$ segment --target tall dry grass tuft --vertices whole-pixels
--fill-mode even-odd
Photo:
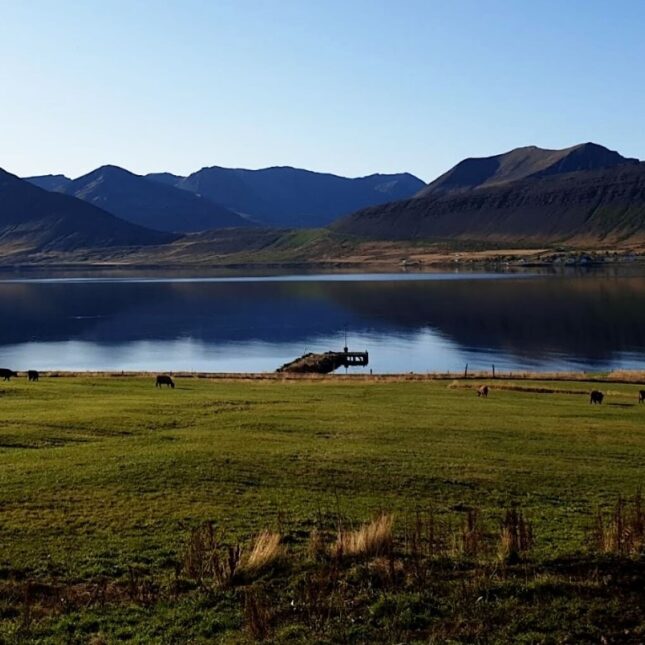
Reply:
[[[339,531],[333,551],[336,557],[383,556],[391,554],[393,546],[393,515],[383,513],[371,522],[363,525],[356,530],[344,531]]]
[[[631,505],[620,496],[608,522],[606,522],[602,513],[598,511],[592,537],[593,544],[600,552],[624,555],[637,555],[645,552],[645,511],[643,507],[642,494],[639,489],[634,497]]]
[[[209,586],[213,584],[222,587],[226,587],[233,583],[236,574],[239,567],[241,556],[241,549],[240,545],[225,546],[219,541],[213,524],[209,522],[193,530],[190,535],[183,556],[183,570],[188,577],[196,581],[202,586]]]
[[[498,555],[501,560],[508,564],[513,564],[519,562],[524,554],[533,546],[533,532],[532,525],[515,507],[507,510],[501,525],[499,538]]]
[[[479,510],[477,508],[468,510],[462,525],[457,546],[457,551],[461,554],[470,557],[475,558],[483,552],[484,548],[484,539],[485,535],[481,525]]]
[[[248,556],[242,558],[240,569],[241,573],[251,574],[256,573],[275,563],[284,556],[284,549],[281,543],[282,537],[280,533],[264,530],[257,535]]]

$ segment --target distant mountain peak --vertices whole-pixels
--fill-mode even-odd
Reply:
[[[249,222],[230,210],[212,201],[173,186],[171,182],[157,181],[136,174],[119,166],[108,164],[95,169],[84,175],[68,182],[56,190],[93,204],[124,220],[155,231],[186,233],[222,228],[249,226]]]
[[[74,197],[41,188],[30,181],[23,180],[0,169],[0,245],[7,244],[9,248],[15,247],[21,253],[64,251],[76,249],[104,248],[118,246],[136,246],[165,243],[174,240],[176,236],[143,228],[124,221],[103,210]]]
[[[122,177],[140,177],[140,176],[122,167],[111,164],[105,164],[74,180],[77,181],[86,178],[101,176]]]
[[[100,172],[102,171],[107,172],[121,172],[129,174],[134,174],[124,168],[114,164],[105,164],[92,171],[95,172]]]
[[[529,178],[577,171],[610,168],[621,165],[635,165],[639,160],[623,157],[617,152],[593,142],[586,142],[559,150],[545,149],[533,145],[517,148],[501,154],[479,158],[466,158],[420,191],[417,196],[424,197],[441,194],[456,193],[487,187],[502,185]]]

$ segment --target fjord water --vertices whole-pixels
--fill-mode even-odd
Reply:
[[[645,369],[645,268],[630,266],[598,270],[562,270],[539,273],[473,273],[467,272],[246,277],[165,277],[156,275],[120,277],[0,277],[0,366],[15,369],[65,370],[255,372],[271,371],[307,351],[341,350],[347,337],[350,350],[370,352],[370,366],[350,371],[399,372],[462,371],[467,362],[470,369],[531,370],[576,370]]]

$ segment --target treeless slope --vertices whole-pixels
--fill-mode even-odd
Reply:
[[[498,186],[529,178],[580,171],[604,169],[622,165],[637,165],[639,160],[625,158],[618,153],[593,143],[587,143],[560,150],[541,149],[535,146],[518,148],[502,154],[484,158],[469,158],[462,161],[419,192],[416,196],[423,197],[442,194],[463,192],[478,188]]]
[[[73,197],[46,191],[0,169],[0,243],[5,251],[67,251],[86,248],[124,247],[162,244],[174,240],[177,236],[150,230],[126,222],[98,208]]]
[[[602,170],[549,175],[457,194],[431,195],[362,210],[336,222],[332,228],[336,232],[374,239],[446,239],[455,238],[473,240],[528,242],[553,242],[576,238],[591,241],[621,241],[645,238],[645,164],[629,165]]]
[[[392,174],[375,174],[358,178],[350,178],[289,167],[274,167],[256,170],[223,168],[216,166],[202,169],[186,177],[178,177],[165,172],[146,176],[151,180],[183,189],[212,200],[267,226],[298,228],[314,228],[328,225],[336,218],[364,207],[411,197],[424,186],[424,182],[408,173]]]
[[[103,166],[62,186],[61,191],[95,205],[126,221],[159,231],[178,232],[195,232],[219,228],[247,226],[251,223],[224,207],[205,198],[163,183],[155,182],[115,166]]]
[[[34,185],[46,190],[54,192],[65,192],[65,189],[73,180],[62,174],[51,174],[47,175],[24,177],[23,179]]]

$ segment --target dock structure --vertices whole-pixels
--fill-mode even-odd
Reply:
[[[325,374],[330,373],[341,367],[346,367],[367,366],[369,358],[368,352],[349,352],[346,347],[343,352],[308,353],[284,365],[276,370],[277,372],[298,373],[316,373]]]

